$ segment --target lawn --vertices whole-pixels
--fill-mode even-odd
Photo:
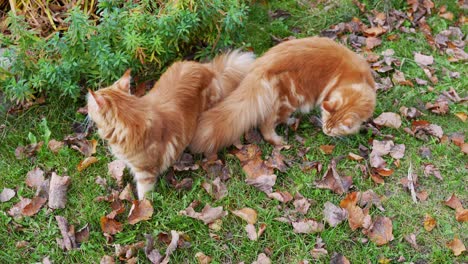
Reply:
[[[337,252],[353,263],[468,263],[466,250],[458,256],[446,245],[456,237],[466,245],[468,241],[468,227],[465,221],[457,221],[455,211],[443,202],[455,194],[464,206],[468,208],[468,157],[454,141],[454,134],[461,133],[468,138],[468,122],[461,119],[468,114],[467,101],[448,101],[448,109],[439,113],[425,107],[427,103],[435,103],[442,93],[453,88],[461,98],[468,96],[467,58],[455,61],[453,56],[429,43],[427,33],[407,19],[402,24],[407,30],[392,29],[377,37],[383,41],[370,51],[360,51],[370,61],[370,54],[380,55],[379,59],[396,60],[386,72],[381,64],[372,66],[379,74],[378,82],[389,76],[392,88],[379,90],[374,119],[386,112],[401,114],[402,127],[394,128],[369,124],[359,134],[342,138],[327,137],[312,121],[320,112],[295,116],[300,119],[299,127],[281,126],[278,133],[286,136],[291,147],[280,151],[289,167],[283,172],[275,170],[277,178],[272,190],[294,195],[299,193],[308,200],[311,208],[304,214],[296,213],[293,201],[281,202],[245,182],[246,176],[233,146],[219,153],[231,177],[226,181],[227,195],[217,201],[202,186],[213,180],[202,167],[202,156],[194,156],[199,169],[175,173],[175,182],[189,177],[194,183],[188,188],[177,188],[163,175],[149,196],[154,212],[149,220],[143,220],[133,225],[128,223],[128,214],[132,204],[124,200],[125,212],[114,218],[123,224],[123,230],[111,236],[105,236],[101,227],[101,218],[112,211],[110,202],[95,200],[99,196],[105,196],[131,182],[131,176],[125,170],[124,185],[120,186],[108,171],[108,163],[113,160],[105,144],[94,132],[87,138],[97,140],[96,162],[80,172],[77,167],[84,158],[84,154],[65,146],[55,153],[46,146],[50,139],[61,141],[86,120],[76,109],[85,105],[84,96],[75,101],[50,95],[45,102],[10,114],[6,113],[7,107],[0,107],[0,191],[7,187],[17,192],[11,200],[0,203],[0,263],[29,263],[40,262],[47,257],[55,263],[98,263],[104,255],[115,257],[116,262],[150,263],[144,249],[134,244],[146,240],[145,233],[155,237],[157,247],[163,255],[170,240],[164,235],[174,230],[180,233],[179,245],[170,257],[171,263],[205,263],[195,256],[200,252],[212,258],[212,263],[253,263],[262,252],[274,263],[329,263]],[[276,1],[256,1],[251,5],[242,43],[237,44],[260,55],[278,41],[315,35],[341,22],[347,23],[355,17],[370,27],[369,17],[376,17],[371,9],[389,15],[393,9],[408,11],[407,1],[363,1],[368,12],[364,13],[350,0],[315,1]],[[324,216],[324,203],[330,202],[338,206],[347,195],[316,187],[315,181],[321,179],[332,159],[337,160],[337,170],[340,175],[352,176],[352,185],[347,193],[373,190],[379,197],[384,211],[372,206],[369,211],[371,218],[385,217],[391,221],[393,240],[377,246],[360,227],[353,231],[346,220],[332,227]],[[35,168],[43,170],[48,179],[53,171],[59,175],[68,175],[71,179],[65,208],[52,210],[45,205],[33,216],[11,217],[8,211],[23,198],[34,198],[35,190],[25,184],[26,175]],[[364,155],[362,147],[372,150],[372,140],[391,140],[396,144],[404,144],[406,149],[403,158],[384,157],[391,176],[371,176],[360,169],[369,167],[368,158],[361,161],[348,158],[349,153]],[[459,28],[465,40],[468,32],[464,10],[454,1],[437,1],[426,21],[433,37],[453,26]],[[62,238],[55,216],[62,216],[77,230],[88,224],[90,237],[76,249],[66,251],[60,248],[57,239]],[[442,128],[444,137],[428,136],[422,140],[404,130],[416,124],[399,112],[401,107],[414,107],[424,114],[416,120],[425,120]],[[200,201],[197,213],[207,204],[216,207],[221,206],[228,214],[209,226],[200,221],[181,214],[194,200]],[[247,222],[231,212],[247,207],[258,213],[255,229],[265,226],[265,230],[255,242],[249,239],[245,230]],[[325,225],[321,232],[296,233],[292,224],[277,220],[288,215],[302,219],[312,219]],[[17,160],[15,153],[16,148],[40,141],[47,142],[33,156]],[[407,179],[409,167],[418,178],[415,190],[419,197],[415,203],[401,179]],[[428,68],[438,80],[432,80],[415,58],[415,52],[433,57],[434,61]],[[274,147],[262,141],[254,144],[260,146],[264,161],[273,155]],[[127,255],[116,256],[116,248],[133,244],[136,249]],[[322,165],[321,171],[303,169],[306,161]],[[429,164],[440,171],[441,179],[427,173]],[[327,253],[316,256],[318,245],[321,240]],[[435,227],[429,232],[427,215],[435,220]],[[330,154],[320,148],[326,145],[335,146]],[[97,176],[106,180],[106,186],[96,183]],[[417,245],[407,242],[411,235],[415,236]],[[343,32],[340,36],[349,36],[350,32]],[[405,80],[397,78],[403,72]],[[389,49],[395,52],[384,56]],[[351,32],[361,37],[362,32]]]

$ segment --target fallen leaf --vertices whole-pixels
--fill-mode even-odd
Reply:
[[[333,151],[335,147],[335,145],[322,145],[318,148],[322,149],[320,150],[323,151],[324,154],[332,154]]]
[[[230,172],[228,166],[223,164],[224,163],[220,160],[217,160],[213,161],[209,161],[202,163],[202,167],[207,173],[208,178],[210,179],[214,179],[219,176],[222,181],[227,181],[230,177]]]
[[[145,255],[152,264],[160,264],[163,259],[162,255],[160,254],[159,250],[154,248],[154,239],[152,235],[150,234],[145,234],[146,242],[145,248],[144,249]]]
[[[199,165],[195,163],[192,155],[188,153],[183,153],[179,160],[173,165],[174,170],[177,171],[199,170]]]
[[[431,56],[424,55],[420,53],[416,52],[415,54],[414,52],[414,59],[416,63],[426,66],[430,65],[434,63],[434,58]]]
[[[85,138],[86,134],[82,133],[79,134],[66,136],[64,139],[64,143],[83,154],[84,156],[88,157],[96,153],[97,141],[98,140],[92,139],[93,140],[88,140]]]
[[[87,157],[77,165],[77,169],[80,173],[82,171],[91,165],[97,162],[99,160],[96,157],[92,156],[88,157]]]
[[[365,41],[366,43],[366,47],[369,51],[370,50],[382,44],[382,40],[380,38],[374,37],[367,37]]]
[[[287,171],[287,167],[284,161],[285,159],[285,157],[279,152],[285,147],[283,146],[278,146],[274,148],[270,158],[269,157],[265,163],[265,164],[267,167],[276,169],[282,172],[286,172]]]
[[[400,115],[390,112],[384,112],[375,119],[374,120],[373,122],[378,125],[380,126],[384,126],[392,128],[398,128],[400,127],[402,122],[401,119]]]
[[[296,212],[300,213],[304,215],[308,213],[309,208],[311,205],[308,199],[301,196],[302,197],[296,197],[293,203],[293,204],[295,208]]]
[[[100,222],[101,228],[103,232],[109,234],[109,235],[113,235],[122,231],[123,229],[123,225],[119,222],[114,219],[111,219],[105,216],[102,216],[100,220]]]
[[[384,217],[378,216],[372,224],[372,225],[368,233],[370,240],[377,244],[379,246],[386,244],[394,239],[392,232],[393,229],[392,222],[389,217]]]
[[[324,225],[312,219],[304,219],[296,222],[292,222],[293,228],[295,233],[302,233],[307,234],[319,232],[323,231],[324,227]]]
[[[348,158],[355,161],[361,161],[365,159],[361,156],[350,152],[349,154],[348,152]]]
[[[141,221],[148,220],[150,219],[152,215],[154,210],[152,205],[150,201],[146,199],[145,199],[141,201],[137,200],[134,200],[128,216],[128,222],[133,225]]]
[[[231,211],[233,214],[248,222],[247,223],[254,225],[257,221],[257,213],[254,209],[248,208],[241,208],[243,209]]]
[[[462,241],[456,236],[455,236],[453,240],[446,243],[446,246],[450,249],[451,249],[455,256],[459,256],[460,255],[465,251],[466,251],[466,248]]]
[[[330,264],[350,264],[349,260],[346,257],[339,253],[335,252],[334,252],[330,260]]]
[[[54,172],[52,172],[52,175],[50,180],[49,195],[49,199],[48,206],[53,209],[65,208],[65,207],[67,200],[67,189],[69,185],[71,182],[71,178],[68,176],[62,176],[64,177],[59,176]]]
[[[211,257],[206,255],[202,252],[197,252],[195,255],[196,259],[197,257],[198,264],[207,264],[211,263],[212,259]]]
[[[123,177],[125,166],[125,162],[122,160],[114,160],[108,164],[108,170],[111,176],[116,179],[119,186],[122,186],[123,184]]]
[[[365,29],[363,32],[365,36],[377,37],[385,33],[386,31],[385,29],[379,26],[377,27],[373,27]]]
[[[15,150],[15,155],[17,159],[20,159],[29,158],[35,155],[41,148],[43,144],[42,140],[41,142],[37,143],[30,144],[26,146],[18,146]]]
[[[266,224],[262,223],[257,233],[255,226],[252,224],[247,224],[245,228],[248,238],[252,241],[257,241],[260,236],[262,235],[266,228]]]
[[[412,233],[413,234],[408,235],[404,237],[407,242],[415,249],[419,249],[419,245],[417,243],[416,239],[416,235]]]
[[[462,122],[466,122],[468,118],[468,115],[466,113],[460,112],[459,113],[455,113],[454,115],[459,118]]]
[[[85,242],[89,240],[89,236],[90,228],[88,223],[80,229],[75,233],[75,239],[78,244],[81,243]]]
[[[440,99],[438,100],[437,100],[433,103],[428,102],[425,106],[426,109],[429,110],[434,113],[443,115],[448,113],[449,111],[449,101],[444,99]]]
[[[207,192],[209,194],[216,200],[219,200],[226,196],[228,193],[228,191],[226,185],[221,181],[219,177],[218,177],[211,183],[206,182],[202,183],[202,186]]]
[[[22,216],[22,212],[24,208],[25,207],[29,204],[31,203],[31,199],[21,197],[21,199],[19,202],[12,206],[8,212],[9,215],[15,218]]]
[[[6,202],[10,200],[15,196],[16,192],[12,189],[8,188],[4,188],[0,194],[0,202]]]
[[[269,175],[273,175],[273,169],[266,165],[265,161],[262,160],[262,154],[260,148],[256,145],[245,145],[239,150],[234,151],[234,153],[241,163],[243,169],[247,176],[247,179],[254,179],[262,176]]]
[[[179,212],[179,214],[183,215],[203,221],[205,224],[209,224],[214,222],[214,221],[223,217],[227,215],[227,211],[223,211],[223,207],[221,206],[216,207],[212,207],[208,204],[205,205],[205,206],[199,214],[199,212],[195,212],[194,208],[198,205],[198,201],[194,201],[185,209]]]
[[[395,159],[401,159],[403,158],[405,153],[406,147],[404,144],[396,144],[391,148],[390,152],[390,156]]]
[[[416,193],[417,198],[421,201],[426,201],[428,197],[428,195],[427,191],[424,190]]]
[[[347,214],[346,210],[343,209],[337,206],[332,203],[327,201],[324,205],[324,209],[323,212],[324,216],[324,220],[331,226],[334,227],[336,226],[346,219],[348,215]]]
[[[435,219],[428,214],[426,214],[424,219],[423,226],[424,224],[424,229],[429,232],[433,230],[436,226],[437,223]]]
[[[293,196],[288,192],[281,192],[277,191],[277,192],[268,193],[267,195],[270,199],[271,198],[275,199],[283,203],[286,203],[292,200],[293,200]]]
[[[124,189],[120,192],[119,197],[120,200],[126,200],[130,202],[132,202],[134,198],[133,196],[132,189],[130,183],[128,183]]]
[[[173,187],[177,190],[189,190],[192,188],[193,184],[193,179],[191,178],[184,178],[180,181],[177,180],[173,169],[171,169],[166,173],[165,178],[170,184]],[[208,183],[205,183],[201,185],[204,187],[206,186],[204,185],[209,185],[210,189],[211,187],[212,186]]]
[[[456,211],[456,220],[459,222],[467,222],[468,220],[468,209],[461,208],[457,208]]]
[[[423,168],[424,172],[424,175],[427,177],[431,175],[434,175],[437,179],[442,180],[443,180],[443,178],[439,170],[435,165],[428,163],[429,164],[424,164]]]
[[[387,177],[392,175],[394,171],[393,169],[381,168],[376,168],[375,170],[380,176]]]
[[[44,205],[47,200],[48,199],[38,196],[37,196],[30,200],[32,201],[22,209],[22,215],[28,216],[32,216],[39,212],[40,208]]]
[[[114,257],[113,257],[106,255],[102,257],[100,261],[100,264],[115,264],[115,261]]]
[[[45,180],[44,175],[44,173],[40,168],[36,167],[36,168],[28,172],[26,178],[26,184],[28,187],[35,188],[40,187],[44,180]]]
[[[55,140],[56,139],[51,139],[48,144],[48,148],[54,153],[58,153],[59,150],[64,146],[64,142]]]
[[[449,198],[444,202],[445,204],[446,205],[453,209],[463,208],[463,206],[461,202],[457,196],[453,193],[450,198]]]
[[[369,207],[373,205],[374,205],[381,211],[385,211],[385,210],[382,206],[382,204],[381,197],[380,197],[372,190],[368,190],[360,194],[359,205],[362,207]]]
[[[268,194],[272,192],[272,188],[274,185],[276,181],[277,176],[274,174],[270,174],[272,175],[262,175],[255,178],[248,178],[245,180],[248,185],[251,185]]]
[[[75,237],[74,227],[73,225],[69,225],[67,220],[64,217],[60,216],[55,216],[55,218],[58,224],[59,229],[61,233],[62,237],[61,239],[57,239],[57,241],[62,250],[66,250],[69,251],[73,249],[78,248]]]
[[[317,181],[314,183],[317,188],[329,189],[338,194],[342,194],[348,191],[349,188],[352,184],[352,177],[350,176],[340,177],[336,169],[336,161],[332,158],[329,165],[327,170],[323,176],[321,180]]]
[[[313,249],[310,252],[312,256],[314,259],[318,259],[328,254],[328,251],[324,248],[325,244],[322,239],[321,237],[317,237],[316,242]]]
[[[270,259],[267,257],[265,253],[260,253],[258,256],[256,261],[252,262],[252,264],[270,264],[272,263]]]

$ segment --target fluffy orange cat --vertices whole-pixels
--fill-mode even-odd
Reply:
[[[220,103],[201,115],[196,133],[190,145],[191,151],[195,153],[203,153],[208,157],[215,155],[220,148],[233,144],[246,132],[252,127],[259,126],[262,135],[270,144],[279,145],[284,144],[283,139],[274,131],[277,124],[286,122],[289,116],[298,109],[302,112],[309,112],[313,107],[320,106],[322,111],[323,133],[332,136],[340,136],[355,133],[359,130],[361,123],[372,116],[375,106],[376,97],[375,84],[369,67],[366,61],[361,57],[347,48],[327,38],[312,37],[302,39],[286,41],[272,48],[261,57],[256,60],[251,70],[242,81],[239,87]]]
[[[88,97],[88,113],[97,126],[99,135],[108,143],[114,156],[125,161],[132,172],[137,185],[138,199],[144,199],[145,193],[152,190],[159,174],[165,170],[177,160],[190,142],[195,132],[198,116],[204,110],[214,105],[237,87],[250,68],[254,60],[253,54],[234,51],[227,54],[216,57],[212,62],[204,64],[193,62],[177,62],[170,66],[150,91],[144,97],[137,97],[129,93],[131,75],[129,70],[111,86],[94,92],[90,90]]]

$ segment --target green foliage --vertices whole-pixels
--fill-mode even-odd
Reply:
[[[98,3],[98,20],[90,17],[77,7],[70,10],[65,21],[68,26],[67,30],[55,33],[47,38],[41,38],[33,31],[29,29],[24,17],[8,14],[7,25],[11,34],[1,36],[2,43],[6,46],[4,54],[12,63],[7,69],[6,77],[0,78],[0,86],[8,99],[19,101],[32,99],[39,92],[52,93],[74,98],[79,96],[82,87],[95,88],[106,85],[117,79],[128,67],[148,75],[157,76],[161,69],[174,60],[193,52],[193,48],[197,47],[196,57],[204,56],[224,47],[232,45],[239,37],[248,9],[243,0],[206,0],[157,1],[142,1],[137,4],[126,1],[103,0]]]

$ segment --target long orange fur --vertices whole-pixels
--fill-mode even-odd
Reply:
[[[137,185],[138,196],[140,200],[144,198],[145,194],[153,188],[158,176],[178,159],[191,140],[195,132],[199,115],[203,110],[214,105],[234,90],[248,71],[254,59],[252,54],[236,51],[219,56],[209,63],[203,64],[195,62],[177,62],[170,66],[150,91],[144,97],[137,97],[129,94],[130,82],[130,72],[128,71],[116,82],[111,86],[88,94],[88,113],[97,126],[99,135],[108,143],[114,156],[125,161],[134,175]]]
[[[273,144],[277,145],[284,144],[282,137],[278,136],[275,131],[276,124],[285,123],[290,115],[298,109],[304,112],[308,112],[316,106],[320,106],[322,111],[323,133],[332,136],[338,136],[356,133],[362,122],[372,116],[376,101],[375,85],[370,69],[366,61],[361,57],[347,48],[327,38],[312,37],[284,42],[272,48],[261,57],[257,59],[249,73],[243,80],[238,88],[221,102],[201,115],[196,133],[190,145],[191,152],[203,153],[208,157],[216,154],[220,148],[231,145],[239,140],[243,133],[247,132],[252,127],[259,126],[264,139]]]

